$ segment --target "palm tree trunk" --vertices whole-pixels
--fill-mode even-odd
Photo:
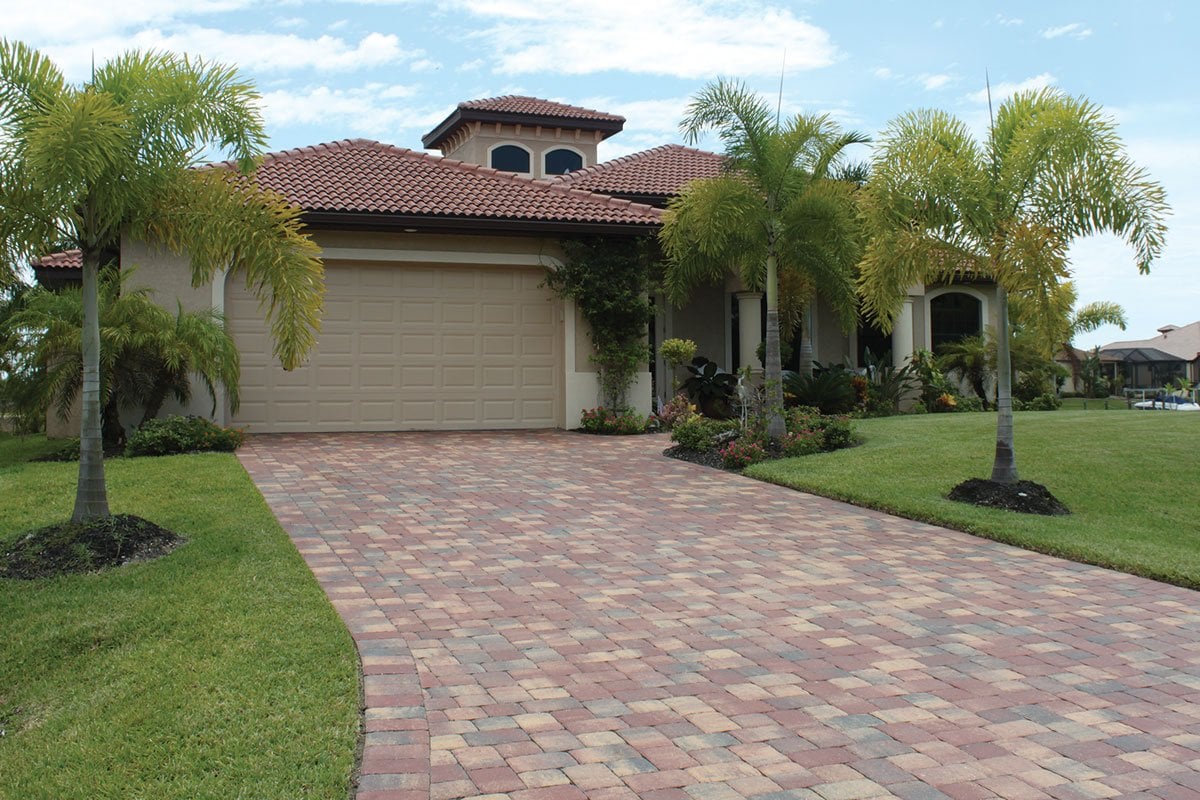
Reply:
[[[75,506],[72,519],[75,523],[109,516],[103,460],[103,440],[101,419],[100,346],[98,311],[98,290],[99,252],[84,246],[83,252],[82,302],[83,306],[82,351],[83,370],[82,379],[82,402],[79,473]]]
[[[998,417],[995,455],[991,479],[1003,483],[1013,483],[1019,479],[1015,459],[1013,431],[1011,354],[1009,336],[1009,320],[1007,294],[1005,288],[997,285],[998,317],[997,334],[997,407]]]
[[[766,284],[767,308],[764,377],[768,419],[767,433],[772,441],[781,441],[786,433],[786,427],[783,415],[783,405],[782,375],[779,328],[777,259],[772,252],[767,259],[767,273]]]

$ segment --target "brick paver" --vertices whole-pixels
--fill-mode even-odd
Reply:
[[[798,800],[802,798],[1015,798],[1200,797],[1200,619],[1195,593],[1123,574],[1067,562],[664,458],[665,437],[601,438],[558,432],[375,434],[252,437],[240,457],[348,625],[360,649],[364,671],[366,739],[358,795],[361,800],[487,797],[517,800]]]

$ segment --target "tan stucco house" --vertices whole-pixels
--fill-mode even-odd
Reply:
[[[542,285],[545,273],[560,263],[563,238],[584,234],[623,237],[653,234],[659,226],[662,207],[691,180],[719,174],[719,155],[669,144],[597,164],[597,144],[621,131],[625,120],[617,115],[528,97],[507,96],[461,103],[422,142],[438,155],[364,140],[347,140],[269,154],[258,169],[257,180],[303,207],[308,230],[323,250],[327,292],[319,343],[303,367],[285,373],[271,357],[271,344],[257,303],[235,279],[194,289],[185,260],[132,240],[122,243],[121,265],[137,267],[135,283],[151,287],[158,301],[173,308],[177,297],[188,308],[214,307],[223,312],[242,354],[241,405],[236,413],[218,408],[217,421],[256,432],[576,427],[582,409],[597,406],[599,389],[586,328],[571,302],[558,298]],[[826,308],[814,307],[809,335],[818,362],[860,360],[863,348],[890,349],[899,362],[915,349],[978,331],[994,322],[994,294],[989,283],[968,281],[948,286],[913,286],[894,332],[886,337],[868,326],[844,333]],[[683,309],[658,301],[650,342],[681,336],[696,340],[700,353],[731,370],[751,361],[763,334],[763,298],[730,275],[723,284],[702,288]],[[657,357],[630,392],[635,408],[648,413],[670,380]],[[62,253],[35,263],[38,280],[49,285],[71,280],[79,271],[78,254]],[[210,413],[207,398],[198,398],[190,409],[165,408],[164,412]]]

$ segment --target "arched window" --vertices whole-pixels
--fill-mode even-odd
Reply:
[[[545,155],[545,175],[562,175],[583,168],[583,157],[575,151],[563,148],[548,151]]]
[[[521,173],[530,173],[530,153],[523,148],[516,145],[500,145],[491,150],[490,157],[490,166],[495,169],[505,171]]]
[[[961,292],[948,292],[932,298],[929,302],[930,316],[931,347],[935,350],[941,344],[959,341],[967,337],[979,335],[982,331],[982,305],[979,299]]]

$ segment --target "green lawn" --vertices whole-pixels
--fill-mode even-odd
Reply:
[[[345,798],[349,792],[359,726],[359,671],[352,639],[234,456],[227,454],[199,454],[159,458],[115,459],[106,464],[113,512],[137,514],[185,536],[190,542],[161,560],[99,573],[32,582],[0,580],[0,648],[0,798]],[[76,463],[18,463],[47,448],[40,438],[0,437],[0,547],[25,529],[67,519],[72,508]]]
[[[1016,457],[1021,477],[1044,484],[1075,513],[1068,517],[1042,517],[976,507],[944,499],[951,488],[966,478],[990,476],[996,416],[984,413],[921,415],[856,421],[856,428],[866,441],[860,447],[807,457],[769,462],[749,467],[747,475],[916,519],[933,522],[1044,552],[1200,589],[1200,414],[1136,412],[1116,415],[1063,410],[1052,412],[1027,412],[1015,414]]]

